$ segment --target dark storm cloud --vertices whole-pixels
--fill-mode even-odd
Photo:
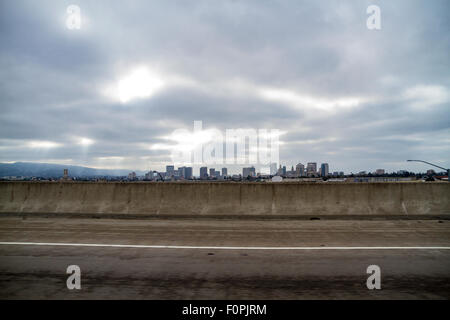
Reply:
[[[192,129],[194,120],[202,120],[204,128],[262,128],[282,130],[281,161],[289,166],[310,161],[329,162],[331,170],[359,171],[381,167],[391,170],[421,168],[406,166],[406,157],[422,158],[448,166],[450,130],[450,57],[450,4],[444,0],[427,3],[422,1],[377,1],[382,13],[382,29],[374,32],[366,28],[366,7],[374,1],[129,1],[76,1],[82,12],[82,30],[68,30],[65,25],[67,1],[3,1],[0,5],[0,161],[50,161],[108,167],[151,168],[157,169],[170,160],[170,150],[154,146],[171,146],[168,137],[176,128]],[[136,99],[124,104],[110,95],[119,81],[137,66],[147,66],[165,78],[166,86],[148,98]],[[83,138],[93,140],[93,144],[80,144]]]

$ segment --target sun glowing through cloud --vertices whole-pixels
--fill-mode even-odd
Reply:
[[[93,144],[95,142],[91,139],[85,138],[80,138],[78,144],[84,146],[88,146]]]
[[[139,98],[145,98],[149,97],[159,90],[164,86],[164,83],[160,77],[156,74],[151,72],[145,67],[141,67],[136,69],[123,78],[118,82],[118,97],[122,103],[126,103],[134,99]]]

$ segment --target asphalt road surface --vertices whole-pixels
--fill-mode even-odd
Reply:
[[[3,217],[0,221],[0,299],[450,299],[450,220],[277,220],[175,219],[92,219],[27,217]],[[78,265],[81,270],[81,290],[69,290],[65,284],[69,275],[65,272],[69,265]],[[381,270],[381,290],[367,290],[366,281],[370,274],[366,273],[368,265],[378,265]],[[71,244],[59,246],[54,244]]]

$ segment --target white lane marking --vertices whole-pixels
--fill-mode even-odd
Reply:
[[[0,245],[18,245],[41,246],[64,246],[87,247],[103,247],[126,248],[138,248],[161,249],[198,249],[221,250],[450,250],[450,247],[442,246],[423,246],[401,247],[372,246],[358,247],[241,247],[219,246],[191,246],[169,245],[142,245],[120,244],[101,244],[79,243],[47,243],[25,242],[0,242]]]

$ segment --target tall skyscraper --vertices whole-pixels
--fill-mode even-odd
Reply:
[[[166,166],[166,174],[169,178],[170,177],[175,175],[175,167],[173,165],[170,165]]]
[[[228,175],[227,172],[227,168],[222,168],[222,176],[224,176],[224,177]]]
[[[305,167],[302,163],[298,163],[296,166],[296,175],[299,177],[301,177],[305,175]]]
[[[201,167],[200,170],[200,177],[201,179],[205,179],[208,178],[208,174],[207,169],[208,171],[207,167]]]
[[[281,165],[280,163],[279,169],[277,171],[277,175],[283,175],[283,170]]]
[[[192,178],[192,167],[180,167],[179,169],[178,167],[179,175],[179,176],[183,178],[188,179]]]
[[[150,171],[145,174],[145,180],[153,180],[153,171],[150,170]]]
[[[272,175],[272,176],[277,174],[277,163],[270,163],[270,175]]]
[[[329,167],[328,163],[322,163],[321,166],[321,176],[325,177],[329,175]]]
[[[307,163],[307,175],[309,176],[313,176],[317,174],[317,163],[313,162],[309,162],[311,163]]]
[[[243,168],[243,178],[247,178],[248,176],[253,177],[257,176],[256,175],[256,169],[254,167],[251,167],[247,168]]]
[[[185,167],[184,170],[184,178],[187,179],[192,179],[193,175],[193,168],[191,167]]]
[[[209,176],[212,177],[210,178],[215,177],[215,168],[210,168],[209,171]]]

